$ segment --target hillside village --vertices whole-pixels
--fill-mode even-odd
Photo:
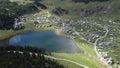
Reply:
[[[113,44],[114,40],[117,40],[112,37],[113,33],[108,26],[104,26],[101,24],[97,24],[96,21],[86,20],[88,19],[84,20],[81,20],[75,21],[68,19],[62,19],[56,16],[51,15],[48,11],[47,11],[45,15],[39,14],[40,15],[35,15],[33,19],[29,20],[31,24],[32,23],[35,27],[37,29],[41,29],[39,28],[45,27],[50,28],[48,27],[53,27],[53,29],[58,29],[58,30],[63,32],[65,35],[70,37],[71,38],[76,38],[83,35],[83,39],[92,44],[95,44],[96,48],[95,50],[97,53],[99,57],[99,59],[107,65],[110,66],[113,64],[114,64],[114,62],[112,58],[112,57],[109,56],[107,51],[104,51],[105,48],[109,46],[114,47],[117,45]],[[21,18],[21,22],[16,22],[15,27],[13,28],[18,28],[23,27],[24,24],[27,24],[25,23],[20,23],[22,22],[26,22],[29,17],[27,16],[22,16]],[[112,36],[106,41],[108,42],[103,41],[104,39],[107,35],[108,35]],[[109,20],[109,24],[110,23],[114,24],[115,22],[115,25],[120,25],[119,23]],[[48,23],[50,24],[46,26],[45,24],[46,24]],[[106,35],[105,37],[101,38],[102,36]],[[91,26],[92,28],[93,26],[92,30],[91,28],[88,28]],[[79,29],[74,29],[76,28],[81,28]],[[95,29],[94,27],[98,27],[96,28]],[[82,33],[84,34],[81,34]]]
[[[42,3],[35,3],[38,2],[39,2],[39,0],[35,2],[34,1],[36,7],[37,6],[41,6],[42,4],[42,10],[41,8],[37,8],[32,10],[33,11],[37,9],[37,11],[40,10],[40,12],[34,13],[30,15],[28,14],[22,15],[18,18],[14,18],[14,22],[13,29],[8,30],[11,31],[15,31],[24,30],[30,27],[30,29],[28,29],[29,31],[32,26],[32,30],[38,30],[38,31],[43,29],[55,31],[58,30],[58,31],[63,33],[65,37],[69,38],[75,40],[73,39],[79,38],[83,40],[87,41],[87,43],[91,44],[94,46],[94,50],[100,61],[105,64],[108,68],[113,68],[113,65],[116,65],[117,68],[120,68],[120,55],[116,53],[119,53],[119,38],[120,32],[119,28],[120,24],[120,20],[116,18],[112,19],[105,17],[104,18],[97,16],[91,16],[98,13],[99,16],[99,13],[106,14],[110,14],[114,13],[114,8],[113,10],[112,6],[97,6],[90,8],[81,8],[80,11],[81,13],[78,14],[81,16],[80,19],[76,20],[71,19],[62,17],[62,15],[67,15],[75,11],[73,10],[68,10],[60,7],[56,7],[51,10],[46,10],[50,7],[48,7]],[[79,12],[76,8],[75,7],[76,12]],[[76,0],[71,0],[77,2],[79,2]],[[85,2],[86,4],[90,2]],[[109,0],[105,0],[105,2],[107,1]]]

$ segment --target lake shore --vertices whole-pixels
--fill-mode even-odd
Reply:
[[[46,51],[53,52],[58,52],[56,51],[61,52],[66,53],[64,52],[69,53],[80,53],[81,52],[79,48],[75,45],[75,42],[71,39],[66,38],[65,36],[57,35],[54,31],[48,30],[46,31],[35,31],[27,32],[20,34],[17,35],[11,38],[10,37],[9,44],[11,45],[15,45],[26,46],[26,45],[35,47],[45,49]],[[24,42],[25,41],[27,42]]]
[[[3,36],[0,36],[0,46],[9,45],[8,43],[9,39],[13,37],[14,36],[19,35],[17,34],[21,34],[25,32],[30,32],[30,30],[28,31],[17,31],[13,33],[10,33],[12,34],[5,36],[7,37]]]
[[[12,37],[17,35],[20,34],[27,32],[38,31],[52,31],[56,33],[57,35],[64,36],[66,37],[64,33],[61,31],[57,29],[52,29],[48,30],[42,29],[37,29],[39,30],[33,29],[35,30],[26,30],[14,31],[9,34],[8,32],[8,34],[3,36],[1,34],[0,39],[0,46],[9,45],[8,42],[11,37],[12,39]],[[6,31],[6,33],[7,33],[7,32]]]

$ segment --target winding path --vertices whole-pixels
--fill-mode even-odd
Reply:
[[[102,57],[101,56],[98,52],[97,49],[97,42],[102,39],[106,37],[109,31],[108,28],[96,23],[95,22],[96,25],[106,30],[106,33],[102,36],[94,41],[96,42],[94,44],[93,42],[95,53],[96,51],[96,55],[100,58],[104,58]],[[107,64],[107,63],[100,59],[100,61],[104,63],[108,68],[113,68]],[[78,34],[76,35],[80,36],[80,35],[75,29],[74,31]],[[87,40],[83,38],[81,38],[84,40]],[[92,43],[88,41],[86,41],[89,43]]]
[[[78,63],[77,62],[66,59],[58,58],[52,56],[44,55],[45,57],[50,58],[56,60],[60,60],[70,62],[75,64],[79,66],[81,66],[85,68],[90,68],[88,66]]]
[[[98,52],[97,49],[97,42],[102,39],[106,37],[109,31],[107,27],[102,27],[100,24],[99,26],[105,29],[106,31],[106,33],[104,34],[105,35],[97,39],[96,40],[94,44],[94,49],[96,53],[99,58],[104,58],[102,57],[101,56]],[[107,64],[107,63],[102,60],[99,61],[101,61],[109,68],[113,68]]]

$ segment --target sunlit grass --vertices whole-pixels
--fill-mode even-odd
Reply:
[[[89,44],[85,41],[80,39],[76,39],[75,41],[81,50],[84,50],[84,53],[73,54],[69,54],[68,52],[68,54],[64,53],[53,53],[53,56],[57,57],[71,60],[85,65],[90,67],[91,68],[106,68],[106,66],[102,63],[101,62],[97,56],[96,55],[92,45]]]

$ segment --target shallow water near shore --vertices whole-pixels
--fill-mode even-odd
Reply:
[[[15,46],[17,45],[22,46],[29,46],[45,49],[46,51],[53,52],[63,52],[74,53],[78,53],[81,51],[79,49],[75,44],[73,40],[65,38],[64,36],[57,35],[55,32],[51,31],[35,31],[31,32],[26,32],[15,36],[11,38],[10,37],[9,44]]]

